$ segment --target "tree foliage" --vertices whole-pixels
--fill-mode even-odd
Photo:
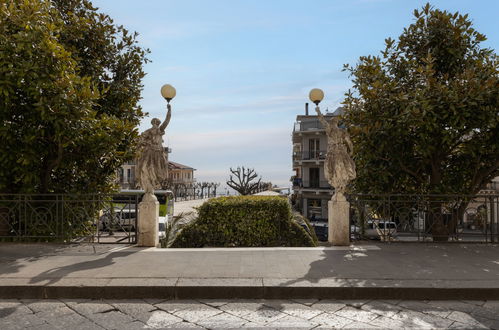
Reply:
[[[481,43],[486,40],[485,36],[474,29],[468,16],[435,9],[428,4],[420,11],[414,10],[414,22],[403,30],[397,41],[387,38],[385,50],[378,56],[363,56],[355,66],[346,66],[353,79],[353,90],[349,91],[344,102],[346,110],[345,119],[354,142],[354,152],[358,176],[355,182],[356,191],[366,193],[425,193],[440,194],[444,193],[475,194],[499,172],[499,59],[492,49],[481,48]]]
[[[5,0],[0,3],[0,137],[0,192],[19,193],[77,192],[82,193],[104,192],[111,190],[113,174],[120,165],[134,156],[134,144],[138,135],[137,126],[143,114],[138,104],[144,75],[142,68],[148,51],[137,46],[136,33],[129,33],[124,27],[116,25],[110,17],[97,11],[88,0]]]

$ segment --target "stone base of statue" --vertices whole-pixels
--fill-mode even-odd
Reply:
[[[158,233],[159,219],[159,203],[155,195],[150,193],[146,193],[142,200],[139,204],[138,225],[138,236],[137,245],[144,247],[155,247],[159,245],[159,237]]]
[[[350,244],[349,216],[350,212],[350,205],[343,193],[338,192],[333,195],[332,199],[328,203],[328,242],[333,245],[338,246],[349,246]]]

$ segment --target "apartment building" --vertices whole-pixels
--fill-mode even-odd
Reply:
[[[325,178],[324,167],[327,150],[327,136],[324,128],[315,114],[309,114],[308,103],[305,106],[305,115],[297,115],[292,135],[293,150],[292,161],[295,174],[292,178],[295,204],[304,216],[308,218],[322,219],[327,220],[328,216],[328,212],[327,205],[332,196],[334,191]],[[327,112],[323,114],[328,121],[334,116],[342,115],[342,109],[338,108],[335,112],[331,113]]]
[[[169,178],[171,182],[176,183],[180,183],[191,184],[196,182],[196,179],[194,177],[194,173],[195,169],[186,165],[170,161],[169,162]]]
[[[171,149],[169,148],[164,148],[166,156],[168,163],[169,172],[168,174],[169,178],[172,183],[181,183],[190,184],[196,182],[196,180],[194,177],[194,173],[195,169],[189,166],[174,162],[168,160]],[[117,174],[117,182],[121,189],[138,189],[138,183],[136,179],[136,167],[137,163],[135,159],[122,165]]]

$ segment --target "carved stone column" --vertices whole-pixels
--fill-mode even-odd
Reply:
[[[144,247],[157,247],[159,244],[159,237],[158,233],[159,219],[159,203],[155,195],[149,192],[145,194],[142,200],[139,204],[138,217],[138,236],[137,245]]]

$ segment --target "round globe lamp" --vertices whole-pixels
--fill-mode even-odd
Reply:
[[[309,99],[314,103],[317,105],[322,101],[324,97],[324,93],[321,89],[315,88],[311,90],[309,94]]]
[[[161,87],[161,95],[166,99],[168,103],[176,96],[176,92],[175,88],[171,85],[170,84],[166,84]]]

